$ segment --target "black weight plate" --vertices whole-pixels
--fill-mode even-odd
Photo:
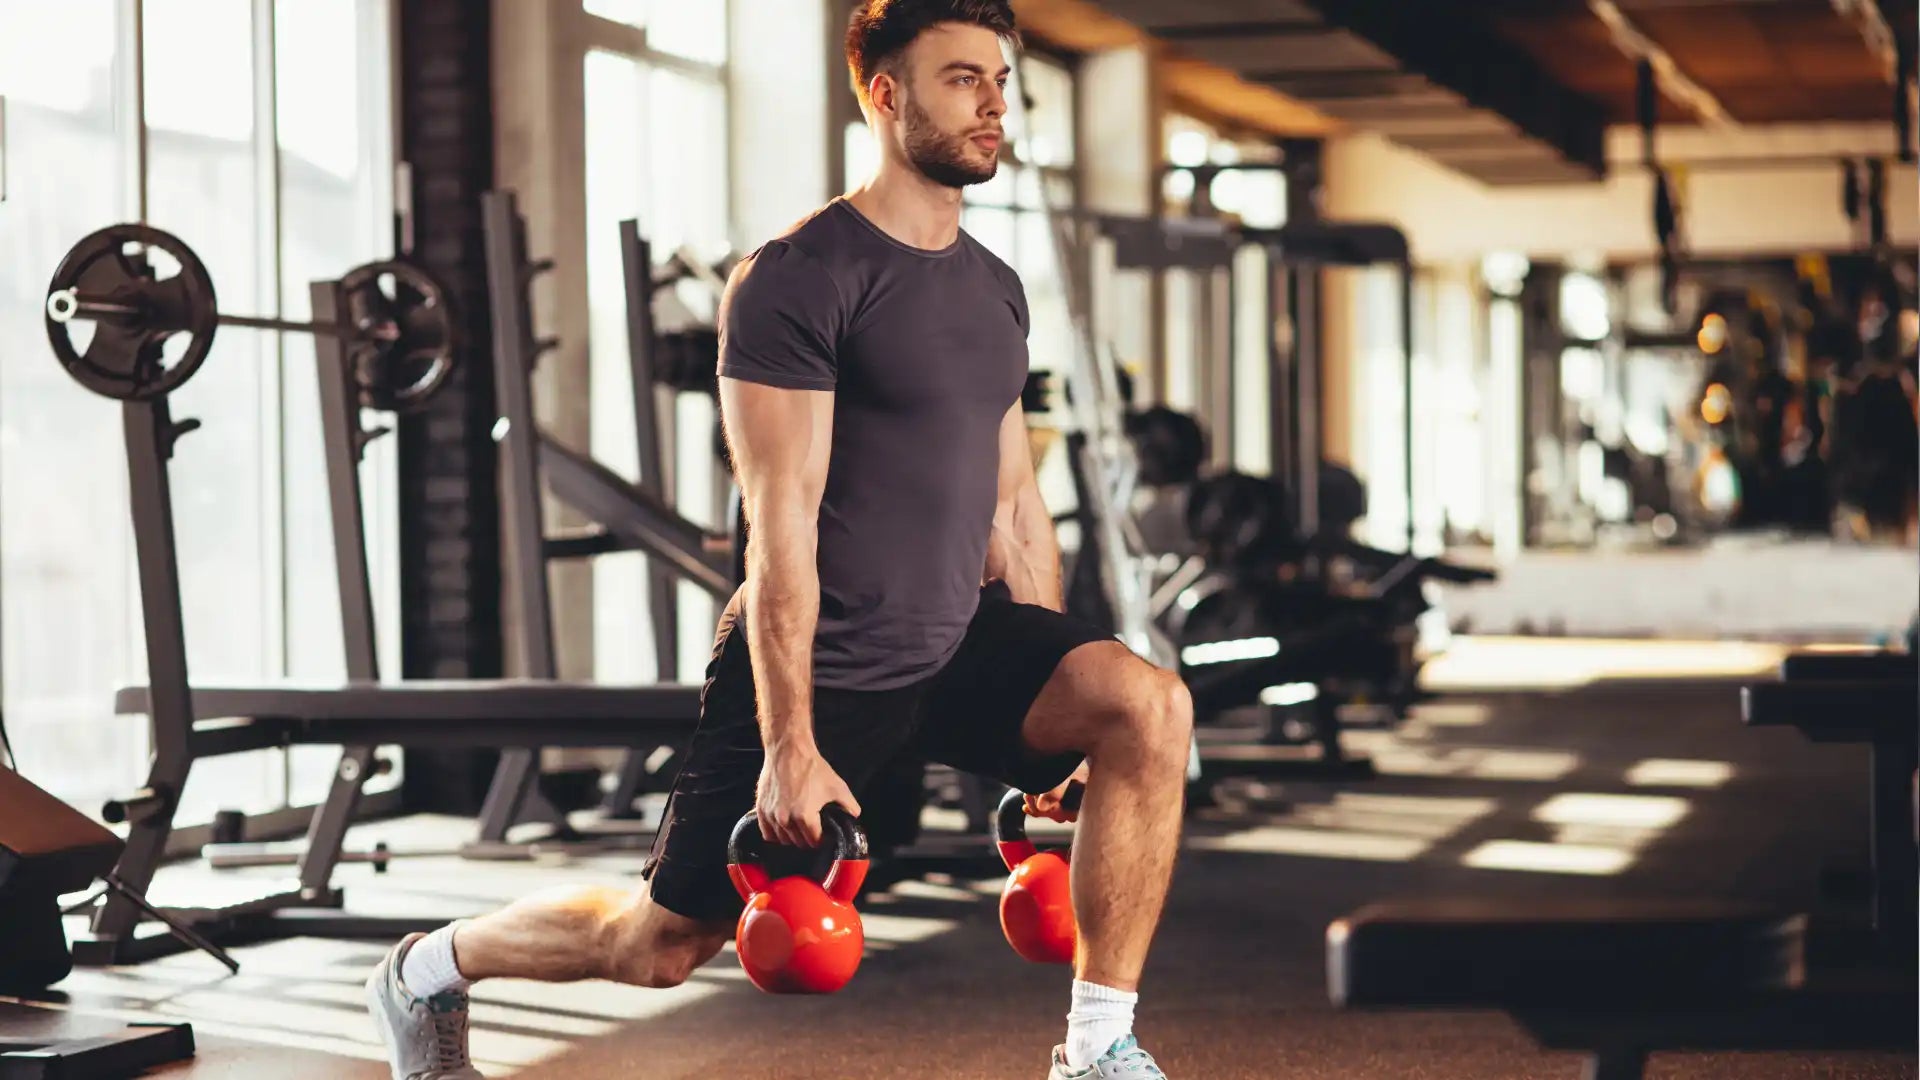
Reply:
[[[1125,423],[1126,432],[1133,444],[1140,464],[1139,480],[1143,484],[1154,487],[1189,483],[1197,477],[1206,458],[1207,446],[1204,430],[1193,416],[1164,406],[1155,406],[1145,410],[1128,414]]]
[[[457,361],[457,323],[443,287],[424,270],[400,261],[378,261],[355,268],[339,281],[347,321],[353,329],[351,358],[362,406],[403,413],[419,408],[450,376]]]
[[[1287,550],[1292,532],[1292,519],[1287,510],[1285,492],[1269,479],[1231,472],[1194,482],[1186,511],[1189,531],[1210,563],[1223,566],[1253,564],[1276,559]]]
[[[217,324],[217,304],[212,280],[200,258],[181,239],[151,226],[124,224],[106,227],[79,240],[63,259],[48,285],[49,307],[45,320],[49,342],[61,364],[77,382],[100,395],[120,400],[148,400],[168,394],[186,382],[198,370],[210,350]],[[70,291],[84,298],[134,308],[134,314],[94,317],[82,313],[64,321],[52,315],[53,296]],[[173,258],[180,268],[175,275],[160,280],[145,252],[156,249]],[[184,353],[170,365],[162,361],[162,348],[167,339],[181,332],[190,336]],[[74,344],[70,329],[71,321],[91,321],[95,329],[84,355]]]

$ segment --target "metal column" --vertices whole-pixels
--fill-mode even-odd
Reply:
[[[358,387],[344,341],[333,334],[314,336],[320,408],[347,676],[350,681],[378,682],[378,663],[359,466],[371,435],[362,428]],[[376,757],[374,745],[343,747],[328,794],[312,817],[298,871],[302,891],[317,896],[326,890]],[[314,282],[310,287],[312,318],[317,323],[339,322],[343,305],[337,282]]]

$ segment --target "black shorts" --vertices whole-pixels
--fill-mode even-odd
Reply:
[[[1080,764],[1083,754],[1035,755],[1022,742],[1022,726],[1030,707],[1062,658],[1081,645],[1114,638],[1087,623],[1040,606],[1015,603],[1003,583],[983,587],[979,606],[956,653],[939,672],[908,686],[884,691],[852,691],[815,688],[814,739],[822,755],[857,796],[878,771],[903,753],[982,776],[1031,793],[1057,788]],[[730,618],[722,620],[703,690],[701,719],[672,790],[644,875],[650,881],[653,901],[690,919],[717,921],[736,919],[743,905],[727,875],[727,842],[733,826],[753,808],[763,757],[746,636]]]

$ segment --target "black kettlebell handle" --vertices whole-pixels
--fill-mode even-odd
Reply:
[[[832,850],[834,863],[866,861],[869,852],[866,834],[850,811],[835,802],[822,807],[821,818],[823,836],[822,851]],[[734,865],[757,865],[762,863],[768,843],[761,834],[756,810],[747,812],[736,824],[728,841],[728,862]]]
[[[994,840],[1010,869],[1038,852],[1029,839],[1026,826],[1025,793],[1017,789],[1009,789],[1000,802],[993,820]],[[1077,812],[1085,796],[1085,784],[1074,780],[1062,794],[1061,804],[1064,809]]]

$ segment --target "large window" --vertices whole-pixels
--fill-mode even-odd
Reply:
[[[1171,269],[1161,273],[1164,309],[1160,391],[1167,406],[1195,413],[1210,432],[1214,462],[1261,475],[1271,470],[1270,408],[1273,329],[1266,251],[1250,245],[1237,252],[1230,265],[1211,270]],[[1257,140],[1233,138],[1192,117],[1173,113],[1165,122],[1164,171],[1160,191],[1164,213],[1174,216],[1223,217],[1248,227],[1275,228],[1285,222],[1286,186],[1274,146]]]
[[[0,370],[0,617],[4,618],[3,706],[22,770],[83,810],[136,786],[146,771],[148,736],[138,719],[111,715],[112,690],[146,674],[119,409],[70,382],[40,345],[45,281],[61,256],[83,234],[117,221],[143,220],[181,236],[207,263],[224,310],[307,315],[306,282],[387,253],[391,168],[386,0],[315,5],[293,0],[79,0],[58,4],[0,0],[0,91],[7,99],[8,194],[0,212],[0,335],[23,346]],[[339,677],[343,668],[310,345],[296,337],[223,329],[203,370],[172,399],[174,414],[205,425],[180,443],[171,470],[190,666],[196,681]],[[262,811],[318,797],[336,752],[324,751],[266,751],[208,761],[195,769],[178,820],[205,820],[216,807]],[[367,467],[377,602],[389,659],[397,655],[392,518],[390,451],[376,444]]]
[[[683,248],[710,266],[726,257],[728,247],[727,4],[652,0],[584,0],[584,170],[588,267],[591,448],[596,457],[632,480],[639,480],[624,280],[617,223],[636,218],[658,265]],[[643,681],[658,677],[644,557],[629,552],[601,557],[594,562],[594,673],[609,681]],[[681,513],[712,528],[725,523],[724,475],[713,454],[716,406],[707,396],[644,388],[641,393],[660,396],[657,412],[664,417],[670,494]],[[679,587],[679,678],[698,678],[718,611],[705,592],[683,582]],[[714,319],[718,297],[688,281],[655,305],[662,331]]]
[[[1068,300],[1055,255],[1046,208],[1069,209],[1076,204],[1074,75],[1065,63],[1037,53],[1021,57],[1006,90],[1010,110],[1003,122],[1009,138],[1007,154],[992,181],[965,189],[962,227],[1012,266],[1024,283],[1030,313],[1029,352],[1034,371],[1063,371],[1070,365],[1074,345]]]

